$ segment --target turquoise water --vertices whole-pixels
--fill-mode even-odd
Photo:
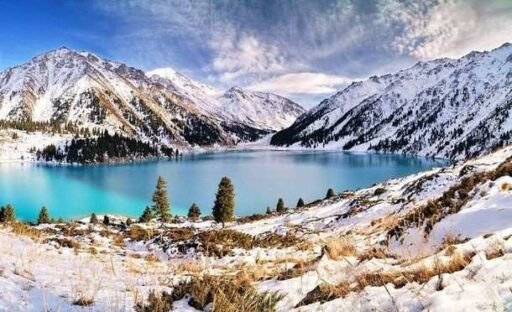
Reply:
[[[149,204],[158,175],[164,176],[169,182],[169,192],[173,214],[185,215],[192,202],[197,202],[204,214],[210,214],[218,182],[224,176],[229,176],[235,185],[236,195],[236,214],[241,216],[265,212],[267,206],[275,207],[278,198],[282,197],[287,205],[293,208],[300,196],[307,202],[323,197],[330,186],[337,191],[365,187],[392,177],[403,176],[436,166],[446,165],[443,161],[388,154],[357,154],[338,152],[258,151],[235,151],[218,153],[208,153],[185,156],[179,161],[166,161],[108,166],[48,166],[28,164],[0,164],[0,206],[9,203],[14,204],[18,218],[33,221],[42,205],[49,207],[51,216],[69,219],[87,216],[94,212],[98,214],[105,213],[139,216],[145,206]]]

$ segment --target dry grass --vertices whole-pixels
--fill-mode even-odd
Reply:
[[[199,262],[195,260],[189,260],[179,264],[175,271],[176,275],[185,273],[189,274],[194,273],[198,273],[202,272],[205,268],[201,266]]]
[[[11,224],[10,225],[11,229],[14,234],[28,237],[34,240],[38,240],[44,236],[43,232],[29,225],[19,222],[15,222]]]
[[[349,239],[345,238],[333,238],[325,245],[324,250],[327,255],[333,260],[339,260],[344,257],[355,256],[357,251],[354,245]]]
[[[126,234],[131,240],[136,241],[145,241],[149,240],[155,236],[154,230],[150,229],[146,229],[136,225],[131,225],[126,232]]]
[[[509,183],[505,182],[501,184],[500,189],[503,192],[507,192],[511,189],[511,185]]]
[[[73,303],[73,305],[81,306],[85,307],[92,306],[94,303],[94,299],[85,297],[78,297]]]
[[[361,262],[373,259],[386,259],[390,258],[394,260],[395,256],[389,253],[385,248],[381,247],[375,247],[366,250],[361,253],[357,255],[358,261]]]
[[[293,266],[292,268],[285,270],[277,275],[277,280],[285,280],[301,276],[305,274],[306,272],[311,271],[315,268],[318,262],[321,258],[319,257],[314,259],[306,261],[300,261]]]
[[[333,285],[323,283],[316,287],[311,291],[297,304],[295,308],[302,306],[311,304],[317,302],[323,303],[329,301],[339,298],[343,298],[351,292],[350,284],[344,282],[335,286]]]
[[[491,260],[500,257],[504,256],[505,252],[504,251],[505,247],[503,241],[495,240],[489,246],[485,252],[486,258],[487,260]]]
[[[216,312],[233,312],[242,311],[246,312],[275,311],[276,304],[284,297],[280,294],[267,292],[259,293],[249,282],[230,277],[209,276],[195,277],[188,281],[184,281],[173,287],[172,294],[163,293],[159,296],[153,292],[148,299],[148,305],[137,303],[136,310],[141,312],[150,311],[169,311],[174,301],[180,300],[189,295],[189,304],[196,309],[203,310],[207,305],[211,305],[211,311]],[[164,310],[159,308],[163,306]]]
[[[296,307],[317,302],[323,302],[345,297],[348,294],[352,292],[360,292],[367,287],[381,287],[391,283],[396,288],[400,288],[410,283],[415,282],[419,284],[423,284],[435,277],[445,273],[453,273],[464,269],[470,262],[474,254],[466,254],[456,253],[447,261],[443,262],[436,258],[433,265],[417,265],[413,268],[408,270],[396,271],[362,272],[355,276],[355,283],[349,283],[345,281],[335,286],[329,285],[320,285],[308,294]],[[442,287],[442,285],[438,285],[438,289]]]
[[[295,247],[299,249],[304,250],[311,248],[311,244],[291,234],[281,236],[274,233],[269,233],[255,237],[244,233],[232,230],[214,230],[212,231],[205,231],[200,233],[194,237],[200,242],[204,253],[208,256],[212,256],[223,257],[232,254],[232,250],[235,248],[245,249],[247,250],[259,247],[260,248],[280,248]]]

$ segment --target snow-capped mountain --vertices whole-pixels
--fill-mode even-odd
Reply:
[[[0,119],[76,123],[83,127],[105,129],[133,137],[162,143],[188,146],[217,144],[228,145],[235,144],[239,141],[256,139],[274,129],[280,129],[284,126],[281,122],[272,125],[272,119],[266,123],[245,122],[250,112],[243,111],[251,104],[245,102],[237,107],[241,117],[224,114],[223,102],[216,100],[222,93],[206,85],[196,82],[177,72],[168,70],[149,73],[117,62],[106,60],[87,52],[78,52],[64,47],[36,57],[27,63],[4,71],[0,73]],[[276,109],[276,115],[281,115],[283,111],[289,112],[289,123],[303,111],[299,110],[290,110],[287,105],[297,104],[272,95],[266,95],[270,101],[254,101],[255,106],[269,105],[267,110]]]
[[[229,119],[261,129],[276,130],[281,130],[289,126],[295,121],[297,117],[306,112],[301,106],[288,99],[271,93],[253,92],[243,90],[237,87],[233,87],[227,91],[217,99],[221,103],[219,106],[221,113]]]
[[[298,104],[286,98],[271,93],[253,92],[244,90],[238,87],[233,87],[223,93],[219,90],[213,87],[193,80],[178,72],[171,68],[162,68],[147,73],[153,79],[168,86],[183,95],[193,99],[196,104],[204,111],[216,116],[223,120],[248,125],[255,128],[273,131],[281,130],[291,125],[305,110]]]
[[[301,117],[290,127],[273,136],[272,145],[300,145],[305,147],[356,150],[370,150],[400,152],[429,156],[456,158],[470,157],[509,143],[512,131],[512,44],[506,44],[490,52],[473,52],[459,59],[439,59],[427,62],[420,62],[412,67],[393,74],[372,77],[365,81],[355,82],[324,101]]]

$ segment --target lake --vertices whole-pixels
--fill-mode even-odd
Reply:
[[[210,214],[219,181],[225,175],[232,179],[236,193],[236,214],[242,216],[265,212],[267,206],[274,208],[279,196],[284,199],[286,206],[294,207],[300,196],[307,202],[324,197],[329,186],[336,191],[366,187],[389,178],[403,176],[438,166],[447,165],[445,161],[399,155],[314,151],[231,151],[185,155],[182,160],[138,163],[119,165],[69,166],[50,166],[21,163],[0,164],[0,205],[14,204],[18,218],[25,220],[35,220],[39,210],[44,205],[48,208],[52,217],[68,219],[88,216],[93,212],[99,214],[108,213],[138,217],[146,205],[150,205],[152,193],[159,175],[167,179],[173,214],[185,215],[192,202],[197,202],[204,215]]]

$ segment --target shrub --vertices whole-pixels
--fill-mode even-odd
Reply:
[[[207,305],[211,304],[212,311],[225,312],[235,312],[239,311],[252,312],[275,311],[277,303],[285,296],[275,292],[259,292],[252,286],[250,282],[230,277],[208,276],[196,277],[187,282],[183,282],[175,286],[171,295],[171,300],[175,301],[183,299],[187,294],[190,295],[189,304],[197,309],[203,310]]]
[[[344,257],[351,256],[355,256],[356,252],[356,249],[352,242],[345,238],[336,238],[329,241],[324,248],[325,253],[333,260],[338,260]]]
[[[92,224],[98,224],[99,222],[99,221],[96,214],[94,213],[92,213],[90,217],[89,223],[90,222]]]
[[[158,294],[153,290],[151,290],[148,295],[147,304],[137,303],[134,308],[136,312],[166,312],[171,311],[172,307],[173,300],[171,295],[164,291],[160,294]]]

